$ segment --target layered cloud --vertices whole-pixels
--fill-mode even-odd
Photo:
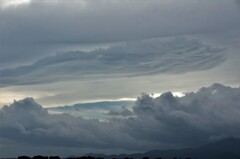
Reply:
[[[0,111],[0,128],[2,141],[6,144],[5,149],[13,144],[22,147],[30,145],[39,147],[39,150],[49,147],[53,149],[57,147],[66,148],[70,147],[81,153],[81,149],[87,148],[89,152],[94,150],[98,150],[104,152],[108,152],[112,149],[139,151],[144,151],[152,149],[186,147],[200,145],[215,140],[230,136],[239,137],[240,125],[240,88],[235,88],[227,87],[219,84],[215,84],[211,86],[198,89],[200,91],[187,93],[184,97],[174,97],[171,92],[167,92],[156,98],[153,98],[146,94],[141,95],[134,104],[132,113],[134,117],[122,118],[113,118],[106,121],[93,120],[89,120],[79,117],[75,117],[68,114],[49,114],[47,110],[43,108],[30,97],[20,101],[16,101],[9,106],[3,107]],[[11,148],[4,153],[11,153]],[[31,150],[30,146],[26,152]]]
[[[1,86],[22,85],[45,83],[69,80],[86,80],[104,78],[109,77],[113,78],[118,77],[130,77],[146,75],[152,75],[162,73],[182,73],[194,71],[205,70],[212,68],[222,63],[225,59],[223,49],[205,44],[197,40],[184,37],[180,37],[176,38],[160,38],[155,39],[134,41],[115,45],[106,49],[99,49],[88,52],[79,51],[60,53],[53,56],[49,56],[39,60],[29,65],[20,66],[15,68],[8,68],[0,70],[1,76]]]
[[[199,33],[210,34],[221,34],[239,28],[239,3],[235,0],[201,0],[173,0],[169,1],[163,0],[150,0],[146,1],[140,0],[133,0],[129,1],[123,0],[116,0],[112,1],[104,0],[99,1],[95,0],[81,0],[77,1],[55,0],[1,0],[1,6],[19,6],[17,7],[9,7],[0,11],[0,39],[1,67],[5,67],[16,66],[25,63],[30,63],[38,59],[46,56],[57,51],[66,50],[73,50],[73,48],[81,48],[80,44],[89,43],[96,43],[133,40],[157,37],[195,34]],[[222,39],[226,39],[225,35]]]

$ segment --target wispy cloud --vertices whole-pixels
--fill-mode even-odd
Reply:
[[[197,40],[180,37],[178,38],[170,38],[143,40],[124,43],[113,46],[107,49],[99,49],[89,52],[76,51],[74,52],[67,52],[46,57],[37,61],[30,65],[21,66],[14,68],[8,68],[0,70],[1,76],[1,85],[2,87],[14,85],[24,85],[44,83],[55,82],[69,80],[89,80],[99,78],[131,77],[149,75],[159,74],[161,73],[172,74],[211,69],[222,63],[225,59],[224,54],[222,49],[204,44]]]
[[[25,7],[20,7],[0,11],[0,31],[1,37],[0,39],[1,67],[14,66],[26,63],[31,63],[52,53],[63,50],[73,45],[77,45],[85,43],[97,43],[123,41],[160,37],[183,35],[196,34],[200,33],[207,34],[215,33],[220,34],[230,31],[234,28],[239,28],[239,8],[234,0],[218,0],[217,3],[213,0],[191,1],[193,0],[173,0],[169,1],[163,0],[147,0],[149,1],[135,0],[128,1],[122,0],[116,0],[112,1],[104,0],[99,1],[95,0],[91,1],[85,0],[72,1],[64,0],[32,0],[30,4]],[[28,0],[3,0],[3,2],[24,2]]]

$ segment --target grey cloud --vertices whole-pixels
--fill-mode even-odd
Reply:
[[[101,123],[97,120],[85,120],[79,117],[74,117],[70,115],[66,114],[56,115],[58,114],[49,114],[46,109],[44,109],[31,98],[26,98],[26,99],[19,101],[13,103],[12,105],[3,107],[0,112],[0,117],[1,119],[0,124],[1,134],[1,138],[11,139],[17,142],[23,142],[28,143],[33,145],[46,146],[74,147],[85,147],[83,148],[93,147],[101,149],[112,147],[120,147],[124,142],[131,147],[131,143],[129,143],[132,139],[125,134],[121,134],[115,130],[109,125],[105,123]],[[113,134],[109,134],[110,130]],[[125,138],[125,141],[120,141]],[[116,131],[115,133],[112,132]]]
[[[29,63],[38,58],[43,57],[55,51],[73,44],[92,43],[104,42],[123,41],[158,37],[202,33],[209,33],[216,32],[220,34],[233,28],[239,28],[239,8],[233,0],[218,0],[217,3],[213,0],[195,0],[197,1],[185,0],[179,1],[175,0],[168,2],[164,0],[156,0],[144,1],[140,0],[129,1],[115,0],[114,2],[110,1],[89,1],[85,0],[67,2],[63,0],[53,2],[45,1],[34,1],[29,5],[22,7],[0,10],[0,30],[1,66],[6,66],[18,65],[25,62]]]
[[[139,118],[137,121],[142,119],[143,123],[153,121],[155,124],[149,125],[150,129],[149,133],[150,139],[154,140],[158,139],[163,142],[166,140],[169,142],[179,142],[191,144],[198,143],[203,143],[215,137],[228,136],[239,136],[238,132],[240,129],[239,124],[240,107],[239,102],[240,88],[235,88],[227,87],[219,84],[215,84],[206,88],[202,88],[195,93],[188,93],[183,97],[173,97],[171,92],[164,93],[159,97],[154,99],[148,95],[144,95],[139,98],[136,105],[133,109]],[[142,131],[138,131],[139,138],[144,137]],[[134,129],[131,130],[135,133]],[[159,127],[156,129],[153,127]],[[173,141],[169,141],[170,138]]]
[[[240,125],[240,88],[233,88],[217,84],[208,87],[204,87],[196,92],[189,92],[183,97],[174,97],[171,92],[164,93],[160,97],[154,98],[146,94],[142,94],[135,103],[133,110],[134,117],[124,118],[112,118],[105,122],[100,122],[97,120],[89,120],[78,117],[74,117],[68,114],[50,114],[30,97],[26,99],[14,102],[12,105],[3,107],[0,111],[0,137],[6,142],[10,139],[12,144],[17,145],[20,143],[27,143],[34,146],[48,146],[53,148],[57,146],[61,147],[88,148],[89,150],[96,149],[106,152],[104,149],[116,149],[141,151],[145,151],[153,149],[168,148],[174,148],[196,146],[218,139],[231,136],[239,137]]]
[[[122,107],[121,109],[123,109],[119,112],[115,111],[110,111],[106,114],[108,115],[113,116],[121,116],[126,117],[133,116],[133,112],[126,107]]]
[[[176,38],[165,38],[135,41],[118,44],[107,49],[99,49],[89,52],[80,51],[60,53],[53,56],[49,56],[39,60],[30,65],[21,66],[14,68],[7,68],[0,70],[1,76],[1,87],[13,85],[22,85],[35,84],[68,80],[86,80],[99,78],[130,77],[146,75],[152,75],[162,73],[168,73],[172,74],[211,69],[222,63],[225,59],[223,49],[212,46],[209,46],[197,40],[181,37]]]

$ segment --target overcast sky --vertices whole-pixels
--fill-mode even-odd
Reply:
[[[25,97],[32,96],[39,102],[45,106],[63,105],[89,101],[104,100],[115,100],[123,98],[134,98],[143,92],[152,93],[162,93],[166,91],[180,92],[196,90],[202,86],[210,85],[217,82],[235,86],[239,85],[240,77],[238,71],[240,67],[238,60],[239,56],[240,22],[240,6],[238,0],[151,0],[147,1],[139,0],[60,0],[0,0],[0,45],[1,61],[0,65],[1,81],[1,105],[8,104],[14,99],[21,99]]]
[[[230,136],[239,137],[240,98],[240,62],[240,0],[234,0],[0,0],[0,139],[0,154],[6,157],[13,157],[25,153],[31,155],[41,154],[54,155],[71,155],[92,152],[107,153],[140,152],[157,149],[180,148],[198,146]],[[159,97],[149,94],[163,94]],[[58,107],[67,105],[70,107]]]

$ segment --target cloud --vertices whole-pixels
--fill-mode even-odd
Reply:
[[[93,147],[101,149],[107,148],[111,146],[115,147],[116,146],[121,143],[124,144],[119,137],[125,138],[127,140],[128,136],[117,132],[115,134],[109,135],[105,133],[111,131],[113,132],[117,130],[111,130],[112,126],[105,123],[102,123],[97,120],[85,120],[79,117],[74,117],[70,115],[66,114],[49,114],[46,109],[44,109],[31,98],[26,98],[26,99],[19,101],[14,102],[12,105],[3,107],[1,110],[0,117],[2,119],[0,123],[1,134],[1,138],[12,139],[18,142],[23,142],[28,143],[33,145],[48,146],[73,147]],[[132,144],[127,142],[129,141],[124,141],[130,145]],[[115,141],[117,145],[113,145]]]
[[[143,122],[142,124],[149,124],[152,120],[155,124],[149,125],[149,139],[154,140],[165,141],[176,143],[177,142],[191,144],[198,143],[203,143],[215,137],[230,136],[240,136],[236,133],[240,130],[239,123],[240,108],[239,101],[240,88],[226,87],[219,84],[215,84],[206,88],[201,88],[197,93],[188,93],[183,97],[173,97],[171,92],[164,93],[159,97],[154,99],[145,94],[139,98],[136,105],[133,109],[137,115]],[[144,137],[142,131],[138,131],[139,138]],[[156,129],[153,127],[159,127]]]
[[[77,47],[81,49],[81,44],[90,43],[98,43],[122,41],[160,37],[195,34],[200,33],[209,34],[214,33],[221,34],[234,28],[239,28],[239,9],[234,0],[218,0],[217,4],[214,0],[198,0],[194,1],[190,0],[173,0],[169,1],[161,0],[154,0],[146,1],[138,0],[124,1],[120,0],[108,1],[103,0],[101,1],[92,0],[94,1],[81,0],[77,1],[53,0],[49,1],[45,0],[33,0],[29,5],[22,7],[17,7],[0,10],[0,26],[1,67],[10,67],[27,63],[31,63],[36,60],[58,51],[66,50],[66,48]]]
[[[153,98],[146,94],[142,94],[137,100],[133,108],[134,117],[124,118],[113,118],[103,122],[96,120],[89,120],[79,117],[75,117],[68,114],[50,114],[30,97],[23,100],[16,101],[9,106],[4,106],[0,111],[0,137],[6,145],[5,150],[10,144],[24,146],[30,145],[37,146],[44,151],[44,147],[49,147],[53,149],[57,147],[66,148],[71,148],[81,153],[81,149],[87,148],[89,152],[94,150],[98,150],[104,152],[111,152],[111,150],[118,149],[124,151],[130,150],[135,151],[145,151],[153,149],[187,147],[192,146],[196,146],[210,142],[210,141],[230,136],[239,137],[240,126],[240,88],[233,88],[217,84],[208,87],[204,87],[195,92],[189,92],[183,97],[174,97],[171,92],[167,92],[156,98]],[[5,153],[11,153],[13,150],[9,148]],[[31,147],[27,149],[31,152]]]
[[[207,45],[197,40],[184,37],[179,37],[177,38],[161,38],[135,41],[118,44],[106,49],[99,49],[89,52],[78,51],[61,53],[51,56],[46,57],[35,62],[33,64],[21,66],[14,68],[7,68],[0,70],[1,76],[1,86],[24,85],[54,82],[69,80],[86,80],[106,78],[143,76],[146,75],[152,75],[162,73],[172,74],[211,69],[222,63],[225,59],[223,49],[216,47]]]
[[[119,112],[114,111],[110,111],[106,114],[108,115],[113,116],[121,116],[126,117],[133,116],[133,112],[126,107],[124,106],[120,109],[123,109]]]

